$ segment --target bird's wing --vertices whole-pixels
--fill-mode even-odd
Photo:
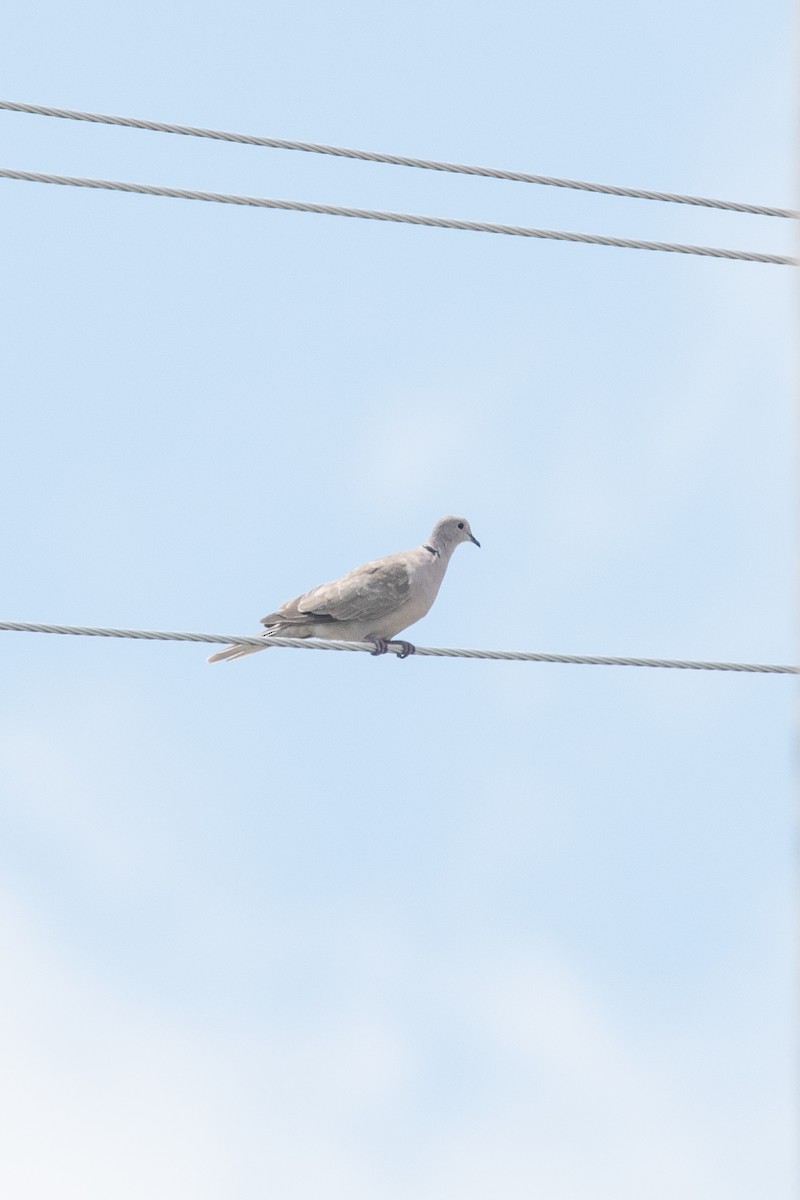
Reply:
[[[293,623],[297,624],[312,619],[336,621],[372,621],[390,614],[401,608],[409,597],[411,576],[406,554],[390,556],[364,564],[337,580],[319,585],[281,607],[279,611],[262,618],[262,624]]]

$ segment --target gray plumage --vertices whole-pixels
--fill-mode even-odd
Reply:
[[[460,543],[470,541],[479,546],[465,518],[447,516],[437,522],[427,542],[420,546],[363,564],[337,580],[322,584],[283,604],[278,610],[263,617],[265,648],[271,635],[301,638],[315,637],[337,640],[374,642],[376,654],[384,653],[396,635],[425,616],[435,600],[453,552]],[[258,651],[259,647],[230,646],[207,659],[210,663],[238,658]],[[415,649],[410,643],[400,642],[403,658]]]

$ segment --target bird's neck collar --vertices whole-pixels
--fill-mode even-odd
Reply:
[[[434,557],[440,557],[440,551],[429,544],[424,544],[423,549],[427,550]]]

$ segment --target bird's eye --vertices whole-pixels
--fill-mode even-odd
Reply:
[[[462,530],[464,529],[464,524],[463,522],[459,522],[458,524],[458,528]]]

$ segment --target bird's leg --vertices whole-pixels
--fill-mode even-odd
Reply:
[[[387,653],[389,643],[384,639],[377,636],[368,636],[363,640],[374,643],[375,649],[371,652],[372,656],[378,656]]]
[[[387,642],[387,646],[391,645],[400,647],[401,651],[397,656],[398,658],[403,659],[415,653],[417,648],[411,643],[405,640],[397,639],[393,639]]]

